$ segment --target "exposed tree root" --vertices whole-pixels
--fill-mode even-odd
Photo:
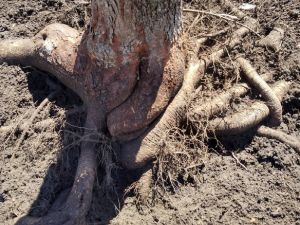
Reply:
[[[24,140],[29,130],[33,123],[40,111],[44,109],[44,108],[50,101],[50,100],[54,98],[57,93],[58,92],[53,92],[49,94],[41,103],[33,113],[29,119],[23,125],[23,131],[20,138],[19,139],[17,143],[15,148],[18,150]]]
[[[219,94],[214,98],[208,101],[203,102],[203,100],[202,99],[196,100],[196,102],[190,107],[194,107],[187,113],[187,116],[188,120],[195,124],[195,123],[200,122],[201,122],[201,119],[209,119],[213,116],[223,112],[227,109],[229,105],[231,100],[235,98],[244,96],[248,91],[251,88],[245,83],[239,83],[241,84],[236,84],[231,88],[227,91]],[[263,74],[261,78],[267,81],[272,79],[272,75],[270,74]]]
[[[45,216],[40,218],[36,218],[26,217],[23,218],[16,224],[21,225],[26,225],[30,224],[39,225],[63,225],[61,224],[70,225],[81,225],[86,224],[85,217],[89,209],[92,200],[92,196],[97,167],[98,163],[97,158],[96,148],[97,144],[95,141],[83,140],[81,147],[81,152],[75,177],[73,186],[67,198],[62,206],[51,211]],[[94,136],[98,137],[98,129],[102,130],[104,125],[104,119],[99,119],[98,112],[94,112],[89,110],[88,113],[85,126],[85,131],[84,136]]]
[[[246,78],[249,83],[257,89],[262,96],[266,102],[266,103],[270,109],[271,121],[270,121],[272,125],[277,126],[281,124],[282,120],[282,107],[280,101],[269,86],[256,71],[247,60],[241,57],[239,57],[235,60],[240,64],[240,66],[243,71]]]
[[[35,47],[35,43],[30,39],[20,39],[18,40],[1,40],[0,43],[0,64],[4,62],[11,63],[16,63],[25,64],[28,62],[33,60]]]
[[[276,52],[278,52],[281,48],[282,40],[284,37],[284,30],[280,28],[275,27],[270,33],[270,34],[260,40],[256,42],[257,45],[263,47],[270,48]]]
[[[239,112],[224,118],[219,118],[209,121],[209,125],[208,129],[209,131],[218,135],[230,135],[239,134],[257,126],[264,120],[267,118],[270,113],[270,109],[265,103],[257,101],[245,110],[243,112]],[[288,91],[290,86],[289,82],[281,81],[277,81],[272,89],[272,90],[276,95],[281,102],[283,98]]]
[[[147,166],[146,170],[135,184],[134,190],[136,194],[137,198],[137,202],[142,203],[140,204],[145,204],[147,200],[148,200],[150,196],[152,191],[151,187],[153,179],[153,171],[152,164],[148,165],[150,166]]]
[[[191,12],[196,13],[205,14],[217,17],[223,19],[231,21],[234,21],[238,19],[237,17],[226,14],[222,14],[214,13],[206,11],[194,9],[183,9],[184,12]]]
[[[23,132],[22,133],[30,128],[30,126],[28,126],[28,122],[26,122],[24,123],[19,125],[18,124],[16,128],[15,125],[5,126],[0,127],[0,135],[1,137],[5,137],[16,130],[19,132]],[[32,128],[35,130],[40,130],[38,131],[44,130],[50,127],[54,126],[55,122],[53,119],[49,118],[32,124]]]
[[[78,47],[81,38],[78,31],[63,24],[50,24],[38,33],[32,38],[28,39],[6,40],[0,40],[0,63],[6,62],[12,64],[19,64],[34,67],[47,72],[56,77],[65,85],[77,93],[83,100],[83,89],[79,87],[79,82],[74,72]]]
[[[242,27],[234,32],[232,36],[222,48],[206,57],[199,59],[196,55],[192,58],[184,75],[183,85],[175,97],[182,81],[182,70],[184,66],[184,57],[180,50],[181,44],[177,45],[170,41],[165,42],[165,29],[161,35],[153,34],[145,34],[149,29],[144,30],[140,27],[132,27],[120,17],[114,18],[116,25],[130,26],[120,29],[120,34],[116,33],[113,40],[109,39],[111,19],[105,10],[100,10],[106,3],[99,1],[94,1],[96,16],[92,18],[91,26],[82,38],[76,30],[63,25],[57,24],[50,25],[40,32],[33,39],[0,42],[0,62],[8,62],[25,64],[37,67],[50,73],[56,77],[63,83],[77,93],[88,107],[88,116],[86,122],[85,136],[90,137],[83,140],[81,144],[81,153],[73,186],[64,202],[60,199],[58,205],[63,204],[58,209],[52,208],[44,218],[25,218],[17,224],[25,224],[48,225],[56,224],[77,225],[86,224],[85,217],[90,207],[97,166],[97,138],[95,133],[107,127],[108,132],[121,143],[118,159],[127,169],[135,169],[145,166],[151,161],[150,166],[135,185],[138,199],[143,202],[147,199],[151,190],[150,186],[152,181],[152,162],[164,147],[166,131],[179,126],[185,118],[191,97],[207,67],[224,57],[237,45],[241,43],[242,37],[251,31],[256,33],[257,21],[246,16],[232,5],[230,1],[224,0],[226,6],[232,10],[237,16],[209,13],[197,10],[187,10],[191,12],[204,13],[234,22]],[[277,82],[274,88],[275,96],[269,87],[246,60],[238,57],[238,61],[251,84],[257,88],[268,103],[256,102],[246,111],[221,119],[216,119],[208,123],[208,129],[211,133],[224,134],[237,134],[259,125],[270,113],[273,122],[277,125],[282,121],[282,109],[280,103],[289,86],[287,82]],[[203,118],[210,118],[214,115],[226,109],[231,99],[237,97],[245,95],[250,87],[246,84],[238,84],[233,87],[210,102],[194,108],[187,117],[193,122]],[[52,93],[41,104],[32,115],[25,125],[19,127],[23,130],[16,145],[18,149],[24,140],[37,115],[56,93]],[[103,163],[108,174],[104,183],[111,184],[110,172],[113,164],[109,153],[103,152]],[[202,38],[197,41],[197,48],[209,38],[228,32],[229,28],[225,29]],[[186,167],[186,170],[200,167],[199,162]],[[176,151],[172,147],[168,156],[182,153]],[[237,21],[237,17],[246,19],[244,25]],[[133,31],[129,39],[125,29]],[[0,131],[9,132],[10,127],[4,127]],[[260,134],[272,133],[263,129]],[[273,137],[282,138],[282,136],[272,134]],[[136,140],[129,140],[141,134]],[[173,178],[169,174],[169,179],[172,183]],[[160,115],[158,121],[152,122]],[[271,79],[266,75],[265,80]],[[290,137],[289,142],[295,140]],[[151,42],[144,41],[150,38]],[[167,106],[172,97],[172,102]],[[155,27],[158,31],[160,26]]]
[[[184,81],[182,87],[161,117],[152,129],[137,139],[126,143],[122,144],[119,156],[120,162],[126,167],[130,169],[135,169],[144,166],[148,162],[155,159],[160,147],[162,138],[167,130],[179,126],[180,122],[185,118],[186,111],[186,107],[191,96],[195,90],[200,79],[207,67],[225,55],[234,47],[240,43],[242,39],[250,30],[244,26],[235,31],[232,36],[226,44],[226,47],[213,53],[207,57],[200,59],[194,59],[190,62],[184,77]],[[253,29],[258,25],[255,19],[249,19],[245,24]]]
[[[281,131],[276,130],[265,126],[261,126],[257,129],[257,133],[259,136],[268,137],[266,138],[276,139],[290,146],[295,149],[298,154],[300,154],[300,142],[299,138],[289,135]]]
[[[232,27],[227,27],[223,29],[213,33],[205,34],[201,35],[201,37],[211,38],[214,37],[222,35],[227,33],[231,28]]]

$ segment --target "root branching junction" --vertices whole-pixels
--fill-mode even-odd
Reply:
[[[229,35],[229,27],[214,33],[208,34],[197,40],[195,54],[191,57],[184,73],[184,55],[181,51],[181,38],[176,44],[172,42],[174,38],[165,34],[170,28],[153,25],[155,33],[147,29],[137,32],[142,26],[132,27],[120,16],[116,18],[116,26],[120,24],[130,26],[123,29],[131,29],[130,34],[123,31],[111,40],[110,35],[111,20],[105,7],[109,7],[101,1],[92,1],[95,8],[90,29],[82,36],[75,30],[63,24],[52,24],[44,29],[31,39],[0,41],[0,63],[5,62],[33,66],[51,74],[81,97],[87,109],[84,138],[80,139],[81,151],[74,183],[58,210],[50,210],[48,214],[41,218],[24,217],[19,224],[51,225],[66,224],[79,225],[86,224],[85,218],[90,207],[97,168],[97,149],[101,149],[103,160],[102,164],[108,175],[104,181],[108,186],[112,183],[110,174],[113,164],[110,152],[106,152],[100,137],[112,137],[120,146],[115,150],[117,161],[125,168],[135,170],[144,167],[144,172],[134,186],[140,203],[149,197],[153,183],[168,191],[167,184],[175,190],[178,183],[191,180],[196,181],[203,164],[202,160],[208,149],[207,139],[216,137],[242,133],[257,127],[257,135],[276,139],[283,142],[299,151],[299,139],[263,125],[279,126],[282,122],[282,109],[281,102],[289,89],[290,83],[278,80],[272,87],[267,82],[273,79],[271,74],[259,75],[247,59],[238,56],[237,50],[246,35],[255,33],[259,25],[256,20],[247,16],[227,0],[220,0],[221,7],[229,10],[235,15],[204,13],[240,27]],[[198,93],[199,84],[211,67],[217,68],[219,63],[227,59],[232,63],[235,56],[241,70],[242,83],[237,79],[235,84],[220,94],[210,93],[210,100],[204,99]],[[22,133],[16,144],[16,149],[20,148],[30,128],[39,125],[34,123],[38,114],[57,93],[53,92],[41,103],[25,124],[18,126]],[[284,31],[277,29],[258,43],[278,50]],[[208,40],[228,33],[228,39],[222,44],[215,44],[209,53],[198,51]],[[231,102],[246,95],[246,106],[243,110],[232,113],[230,109]],[[250,88],[261,94],[262,100],[254,100],[248,95]],[[0,128],[0,132],[5,134],[13,132],[14,128],[8,126]],[[195,9],[185,11],[200,14],[205,12]],[[199,19],[199,14],[190,28],[195,26]],[[176,23],[171,29],[181,27]],[[273,37],[273,43],[269,43]]]

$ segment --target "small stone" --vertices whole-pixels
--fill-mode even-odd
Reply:
[[[272,211],[271,214],[272,217],[275,218],[281,217],[282,215],[280,211],[280,209],[275,210],[277,211]]]
[[[244,3],[238,7],[241,9],[244,10],[252,10],[256,8],[256,5],[248,3]]]

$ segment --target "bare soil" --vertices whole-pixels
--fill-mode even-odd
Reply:
[[[161,196],[157,196],[153,204],[140,207],[136,205],[134,196],[130,194],[124,195],[124,191],[133,180],[127,170],[117,169],[114,176],[116,188],[114,193],[107,194],[101,187],[101,166],[99,167],[98,182],[94,191],[93,203],[88,216],[90,224],[300,224],[300,157],[293,149],[277,141],[255,136],[251,133],[223,140],[224,149],[210,147],[210,151],[204,153],[198,179],[201,183],[186,182],[175,192],[168,192]],[[44,108],[29,130],[19,149],[15,147],[21,132],[17,125],[26,122],[35,109],[51,92],[45,74],[32,68],[24,68],[0,64],[0,126],[11,126],[15,128],[9,136],[0,135],[0,223],[6,225],[14,224],[24,215],[40,216],[46,213],[54,199],[62,190],[71,187],[77,162],[79,147],[78,137],[81,133],[84,115],[81,101],[69,90],[63,87],[61,92]],[[284,122],[279,129],[295,136],[300,137],[300,5],[298,0],[263,1],[253,0],[257,8],[246,12],[260,22],[259,34],[265,37],[276,25],[281,27],[286,31],[280,52],[255,46],[255,41],[260,39],[256,34],[248,35],[236,50],[243,53],[261,73],[270,72],[274,74],[274,80],[285,79],[293,82],[293,86],[283,103],[284,111]],[[88,5],[79,0],[48,0],[36,1],[0,0],[0,39],[31,37],[46,25],[55,22],[65,23],[82,31],[87,24],[90,13]],[[205,28],[192,28],[190,34],[209,33],[223,28],[212,22],[214,18],[204,15],[201,19],[201,23],[206,24]],[[216,71],[208,72],[207,76],[219,74],[223,79],[214,78],[215,86],[226,88],[226,77],[232,81],[236,77],[229,77],[230,68],[226,70],[231,61],[220,64],[227,73]],[[210,11],[219,12],[220,8],[215,5],[215,1],[195,1],[186,1],[185,6]],[[50,118],[49,125],[44,127],[33,125],[39,122]],[[185,14],[186,25],[193,20],[192,14]],[[211,42],[220,42],[225,38],[219,37]],[[222,24],[233,25],[222,20]],[[235,1],[238,7],[242,1]],[[233,108],[237,102],[233,102]]]

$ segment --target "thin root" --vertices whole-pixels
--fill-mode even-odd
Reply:
[[[28,130],[28,122],[21,124],[17,126],[17,128],[16,129],[14,125],[4,126],[0,127],[0,135],[5,137],[16,130],[21,131],[19,132],[23,132],[27,130]],[[50,119],[46,119],[33,124],[32,125],[35,130],[44,130],[50,127],[53,127],[55,123],[55,122],[53,119],[49,118]]]
[[[276,130],[265,126],[262,126],[258,128],[257,133],[260,136],[275,139],[284,143],[290,146],[295,149],[298,154],[300,154],[300,140],[296,137],[289,135],[281,131]]]
[[[57,93],[58,92],[53,92],[49,94],[41,103],[33,113],[26,123],[24,123],[24,129],[22,133],[20,138],[17,143],[15,149],[19,149],[19,148],[23,142],[27,134],[35,119],[41,110],[43,110],[45,107],[50,101],[50,100],[54,98]]]

